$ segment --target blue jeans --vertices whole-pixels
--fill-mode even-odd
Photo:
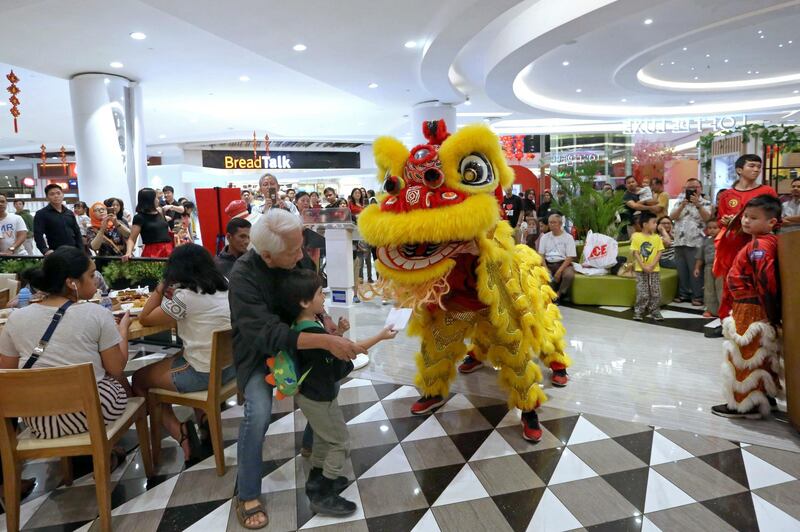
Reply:
[[[246,501],[258,498],[261,493],[262,471],[262,450],[267,430],[271,420],[271,411],[273,395],[273,388],[265,382],[266,366],[260,365],[251,375],[244,388],[244,417],[240,425],[237,447],[238,459],[238,476],[237,483],[239,500]]]

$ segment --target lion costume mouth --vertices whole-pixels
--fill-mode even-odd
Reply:
[[[464,243],[456,240],[456,242],[432,243],[406,244],[379,247],[376,251],[377,258],[383,265],[394,270],[405,271],[423,270],[439,263],[459,252]]]

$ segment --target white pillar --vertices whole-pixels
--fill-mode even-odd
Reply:
[[[141,175],[140,179],[146,180],[146,162],[140,162],[144,152],[144,142],[140,132],[137,140],[137,129],[141,130],[141,112],[135,113],[134,107],[141,108],[141,100],[132,89],[133,83],[122,77],[99,73],[75,75],[70,81],[70,90],[80,198],[90,204],[111,197],[117,197],[123,200],[127,208],[132,211],[135,203],[135,189],[137,185],[137,174]]]
[[[412,141],[414,145],[427,142],[422,131],[423,122],[444,119],[446,123],[448,131],[452,133],[456,131],[457,125],[456,109],[454,105],[433,100],[419,103],[415,105],[412,109],[411,119]]]

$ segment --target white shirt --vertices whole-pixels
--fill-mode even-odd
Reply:
[[[537,252],[544,257],[547,263],[551,263],[564,261],[568,257],[576,258],[577,254],[575,241],[571,234],[563,231],[561,235],[555,236],[552,231],[544,234],[540,237]]]
[[[782,218],[800,216],[800,200],[790,199],[782,204]],[[781,228],[780,232],[783,233],[791,232],[800,230],[800,225],[794,225]]]
[[[174,291],[171,299],[163,298],[161,306],[165,313],[176,319],[178,333],[184,344],[184,358],[196,371],[206,373],[210,371],[212,335],[214,331],[230,328],[230,311],[227,291],[218,291],[213,294],[199,294],[187,289],[179,288]]]
[[[36,362],[33,368],[49,368],[80,364],[90,362],[93,366],[96,381],[100,381],[106,373],[103,367],[100,352],[120,344],[121,339],[112,313],[98,304],[86,302],[69,306],[44,352]],[[0,335],[0,353],[10,357],[20,357],[18,368],[22,368],[45,332],[58,308],[39,304],[32,304],[9,314],[8,322]]]
[[[0,251],[6,251],[15,243],[17,236],[17,232],[27,232],[27,227],[22,217],[12,213],[7,213],[5,217],[0,220]],[[27,255],[25,248],[21,246],[14,251],[14,255]]]

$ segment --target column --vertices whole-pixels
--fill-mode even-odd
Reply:
[[[800,231],[779,234],[779,256],[782,298],[784,378],[785,378],[787,409],[790,422],[796,430],[800,430],[800,298],[796,297],[800,289],[800,269],[796,260],[797,252],[800,247]]]
[[[75,138],[77,169],[80,198],[90,204],[111,197],[121,198],[130,211],[135,205],[137,183],[146,182],[146,159],[142,125],[141,100],[140,91],[135,83],[123,77],[100,73],[75,75],[70,81],[70,92]]]
[[[448,131],[452,133],[456,131],[457,125],[456,109],[454,105],[447,103],[443,103],[436,100],[417,103],[412,109],[411,117],[412,145],[427,143],[422,131],[422,126],[423,122],[444,119],[446,123]]]

